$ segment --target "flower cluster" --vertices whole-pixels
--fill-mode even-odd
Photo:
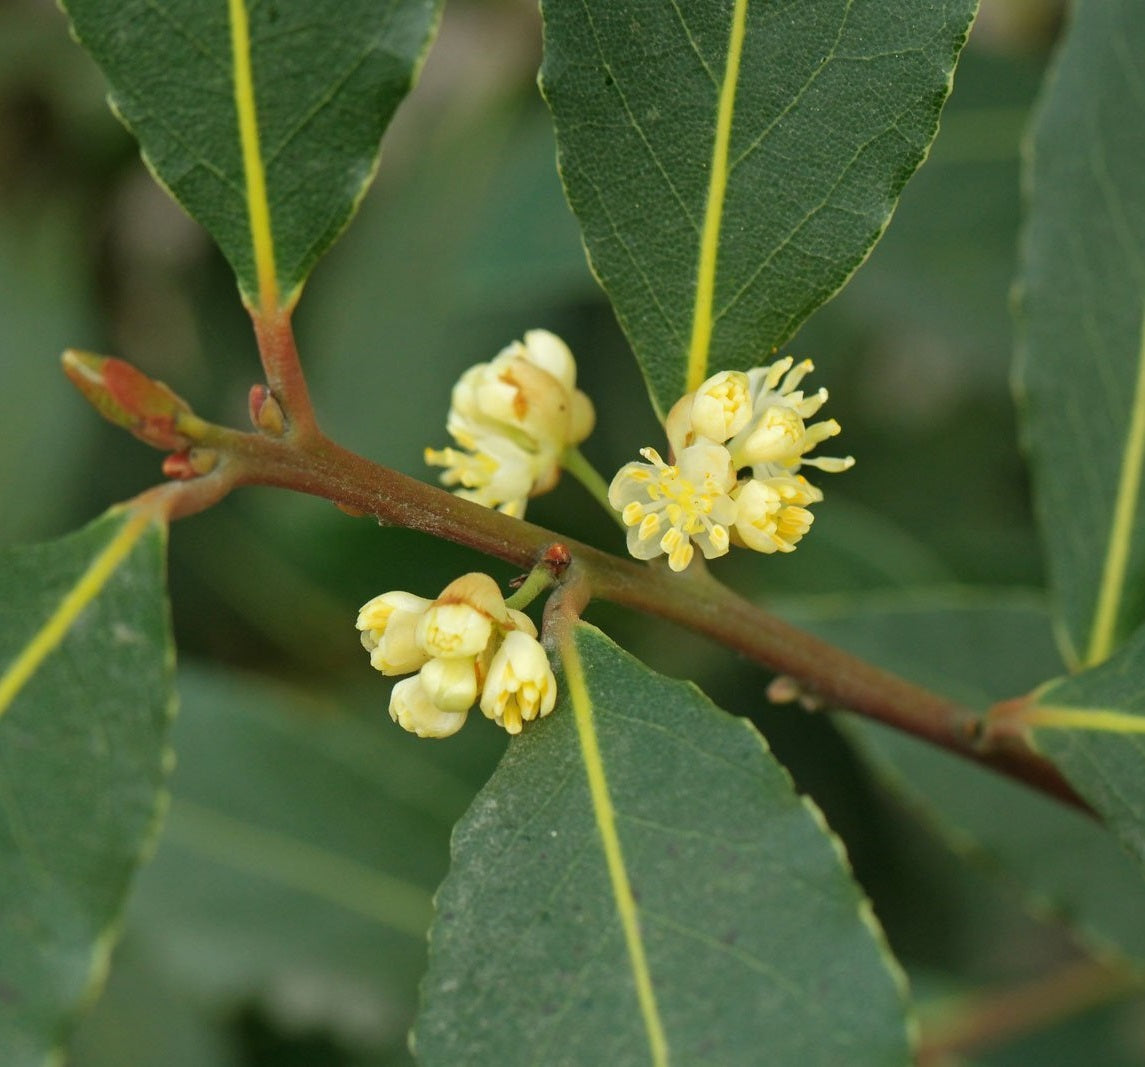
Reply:
[[[570,351],[561,339],[546,330],[527,331],[523,342],[513,342],[488,363],[478,364],[465,372],[454,387],[446,429],[460,448],[425,449],[426,464],[446,468],[439,479],[445,486],[458,486],[456,494],[519,518],[523,515],[528,498],[552,489],[559,478],[561,453],[587,438],[596,419],[590,399],[576,387],[576,363]]]
[[[613,479],[607,497],[626,525],[629,552],[638,559],[651,559],[664,552],[673,571],[685,570],[693,557],[695,544],[707,559],[724,555],[733,543],[766,553],[793,551],[814,520],[808,506],[823,499],[822,492],[799,473],[801,467],[815,467],[826,472],[838,472],[853,466],[853,458],[808,457],[807,453],[841,430],[834,418],[808,424],[828,398],[825,388],[807,396],[797,387],[814,366],[809,359],[794,365],[790,356],[767,366],[745,372],[725,371],[712,376],[674,405],[665,423],[673,461],[667,464],[652,447],[640,450],[647,462],[628,462]]]
[[[550,714],[556,701],[556,683],[548,659],[537,639],[537,630],[528,616],[507,606],[493,578],[481,573],[469,573],[451,582],[435,601],[401,591],[386,592],[362,606],[356,624],[373,667],[386,675],[417,674],[394,685],[389,708],[392,720],[421,737],[448,737],[460,729],[474,703],[479,702],[482,712],[513,735],[521,731],[523,722]]]

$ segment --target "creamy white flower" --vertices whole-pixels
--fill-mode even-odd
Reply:
[[[447,447],[441,450],[425,449],[424,460],[428,465],[445,467],[440,479],[445,486],[460,486],[455,493],[486,507],[495,508],[514,517],[521,517],[524,513],[527,500],[535,484],[542,482],[555,465],[553,457],[527,451],[506,436],[493,433],[478,434],[462,428],[458,422],[452,431],[455,439],[465,451]]]
[[[492,659],[484,682],[480,704],[482,712],[511,734],[520,733],[524,722],[548,715],[554,707],[556,698],[556,682],[545,651],[535,638],[524,632],[516,630],[508,633]]]
[[[420,670],[421,685],[434,705],[443,710],[455,712],[466,711],[473,706],[478,697],[480,667],[477,662],[478,656],[458,658],[431,658]]]
[[[807,506],[823,499],[821,492],[801,476],[784,475],[761,480],[749,479],[736,493],[738,509],[732,532],[748,548],[765,553],[794,551],[797,543],[808,531],[814,518]]]
[[[722,445],[699,443],[682,450],[675,465],[667,465],[653,448],[640,450],[648,463],[632,462],[622,467],[609,486],[609,502],[619,512],[626,527],[629,552],[638,559],[649,559],[666,552],[671,570],[680,571],[687,567],[694,555],[693,542],[699,546],[706,559],[726,554],[729,546],[729,526],[735,520],[736,506],[730,494],[736,483],[736,476],[729,452]]]
[[[791,357],[786,357],[767,367],[756,368],[748,372],[752,409],[751,418],[727,444],[737,468],[751,467],[754,477],[761,478],[796,473],[804,464],[830,472],[846,471],[854,462],[853,458],[809,457],[805,454],[824,440],[839,433],[841,428],[835,419],[823,420],[808,426],[806,421],[817,413],[829,397],[825,388],[808,397],[797,387],[815,367],[809,359],[794,365]]]
[[[462,658],[475,656],[485,649],[492,635],[492,621],[488,615],[465,603],[435,604],[420,618],[415,636],[421,648],[429,657]]]
[[[390,716],[406,729],[424,737],[446,737],[460,729],[470,708],[480,699],[487,708],[486,713],[512,733],[520,732],[522,722],[550,712],[555,700],[555,681],[537,639],[537,627],[525,613],[507,606],[498,584],[488,575],[474,571],[452,581],[434,601],[396,590],[371,599],[359,612],[357,624],[375,667],[390,674],[421,670],[393,687],[390,703]],[[484,687],[495,665],[498,682],[493,690]]]
[[[690,407],[690,422],[695,434],[718,444],[723,444],[742,430],[752,418],[753,406],[748,375],[742,372],[724,371],[712,376],[702,383],[692,396]]]
[[[445,485],[462,487],[454,491],[478,503],[520,517],[528,498],[550,490],[559,479],[561,456],[566,449],[583,441],[591,431],[595,417],[591,400],[575,386],[576,364],[564,341],[547,331],[533,330],[501,351],[492,361],[469,368],[454,386],[446,429],[462,449],[425,450],[426,463],[447,468],[440,479]]]
[[[396,683],[391,693],[389,707],[390,717],[404,729],[421,737],[444,738],[456,733],[465,723],[469,707],[460,711],[445,710],[435,705],[423,686],[420,674]]]
[[[361,633],[362,644],[371,653],[371,666],[385,674],[394,675],[417,670],[429,658],[416,641],[416,630],[421,618],[433,602],[408,592],[392,591],[373,598],[361,608],[356,624]]]

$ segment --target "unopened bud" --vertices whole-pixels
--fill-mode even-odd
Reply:
[[[162,470],[167,477],[178,480],[186,480],[209,474],[218,464],[218,453],[213,449],[194,448],[173,453],[164,459]]]
[[[194,428],[199,425],[188,404],[163,383],[152,379],[124,361],[69,349],[63,355],[64,372],[91,404],[109,421],[127,430],[144,442],[168,451],[187,449],[196,439]]]
[[[258,429],[273,436],[280,436],[285,430],[285,419],[281,406],[266,385],[259,384],[252,386],[249,395],[249,411],[252,424]]]

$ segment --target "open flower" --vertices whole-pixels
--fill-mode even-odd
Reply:
[[[828,398],[827,390],[822,388],[808,397],[797,387],[814,368],[813,361],[806,359],[797,364],[788,356],[767,367],[753,369],[748,372],[752,402],[752,416],[727,444],[737,468],[750,467],[757,478],[796,473],[804,464],[829,472],[840,472],[853,466],[853,458],[809,457],[805,454],[842,429],[834,418],[807,425],[807,421],[819,411]]]
[[[662,553],[667,553],[670,568],[679,572],[687,567],[694,554],[693,541],[707,559],[727,553],[729,545],[729,526],[735,519],[736,505],[729,494],[736,484],[736,476],[728,449],[716,444],[700,443],[682,450],[675,465],[666,464],[653,448],[640,450],[647,462],[631,462],[622,467],[609,486],[609,503],[620,512],[626,528],[629,553],[640,559],[650,559]]]
[[[822,499],[823,494],[800,475],[747,480],[736,493],[737,511],[733,533],[738,542],[753,550],[768,553],[794,551],[797,543],[809,530],[814,518],[807,506]]]
[[[463,448],[426,449],[423,456],[427,464],[446,468],[439,478],[443,485],[455,487],[456,494],[486,507],[495,508],[514,517],[521,517],[533,488],[552,466],[549,457],[527,451],[508,438],[494,434],[475,434],[457,425],[452,431],[455,439]]]
[[[629,553],[644,560],[667,552],[671,569],[684,570],[693,558],[695,544],[707,559],[725,554],[732,542],[764,553],[791,552],[814,521],[808,506],[823,499],[821,491],[797,473],[804,465],[835,473],[853,466],[853,458],[808,456],[817,445],[841,431],[836,419],[808,423],[828,399],[825,388],[807,397],[798,387],[814,366],[809,359],[796,364],[788,357],[749,371],[720,371],[682,398],[670,409],[665,426],[674,464],[665,463],[654,449],[641,449],[647,463],[627,463],[612,480],[608,498],[626,525]]]
[[[596,417],[590,399],[576,387],[576,362],[563,340],[546,330],[533,330],[501,351],[492,361],[470,367],[454,386],[446,429],[462,449],[425,450],[426,463],[446,468],[440,480],[473,501],[520,517],[528,498],[550,490],[560,477],[560,458],[566,448],[580,444],[590,433]]]

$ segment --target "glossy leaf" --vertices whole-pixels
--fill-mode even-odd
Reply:
[[[1041,522],[1065,653],[1072,666],[1100,663],[1145,619],[1145,504],[1140,491],[1145,448],[1145,216],[1140,197],[1140,175],[1145,162],[1145,69],[1138,44],[1145,39],[1145,7],[1130,0],[1089,0],[1075,4],[1071,26],[1040,105],[1027,162],[1028,216],[1019,282],[1019,391]]]
[[[292,302],[314,264],[347,224],[375,170],[380,137],[415,77],[438,20],[440,0],[398,0],[384,5],[367,1],[247,4],[246,0],[168,0],[161,5],[139,0],[110,4],[101,0],[66,0],[75,35],[97,60],[110,84],[110,104],[135,135],[155,176],[213,236],[235,271],[247,302],[267,305]]]
[[[557,710],[514,742],[496,773],[455,831],[451,872],[438,894],[422,1008],[413,1039],[421,1063],[749,1063],[765,1057],[776,1064],[903,1064],[908,1057],[900,976],[866,902],[850,877],[842,851],[813,805],[796,794],[789,778],[752,727],[721,712],[692,686],[660,677],[620,650],[596,629],[582,624],[575,633],[575,656],[567,658]]]
[[[172,652],[164,589],[164,531],[146,514],[118,509],[64,539],[0,553],[0,1047],[6,1067],[42,1064],[58,1048],[76,1017],[102,986],[120,912],[132,877],[154,841],[169,753],[166,736],[173,711]]]
[[[1053,916],[1103,952],[1116,951],[1137,961],[1145,961],[1145,879],[1115,839],[1101,824],[1031,790],[901,733],[857,717],[839,715],[838,720],[889,790],[961,855],[1020,889],[1038,914]],[[1060,669],[1045,607],[1031,595],[951,590],[939,593],[842,600],[836,598],[821,611],[798,610],[794,617],[830,641],[980,709],[1023,692]]]
[[[343,702],[237,672],[199,667],[180,670],[181,711],[174,737],[179,756],[169,817],[155,858],[141,877],[128,916],[130,930],[165,970],[169,984],[218,1009],[242,997],[330,1030],[357,1046],[403,1050],[424,960],[432,892],[446,871],[449,831],[476,791],[495,754],[481,741],[500,741],[491,731],[468,746],[427,746],[390,723],[380,682],[370,687],[373,716],[364,721],[347,714]]]
[[[976,3],[971,0],[922,5],[911,0],[834,0],[778,5],[749,0],[712,0],[688,5],[598,0],[572,5],[551,0],[543,4],[546,47],[541,84],[556,121],[560,165],[570,203],[580,222],[590,260],[625,329],[660,414],[713,371],[758,365],[847,280],[883,232],[904,184],[926,155]]]
[[[1111,660],[1084,673],[1052,684],[1041,691],[1023,717],[1033,726],[1035,745],[1060,767],[1077,791],[1091,804],[1138,862],[1145,866],[1145,631],[1139,631]]]

